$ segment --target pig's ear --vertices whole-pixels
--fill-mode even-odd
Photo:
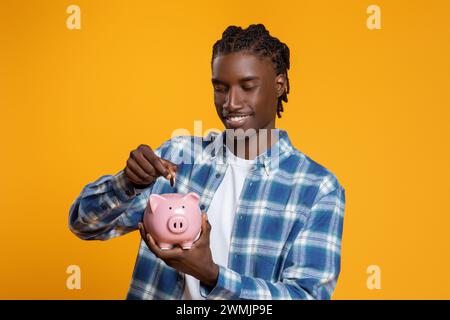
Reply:
[[[163,197],[157,194],[152,194],[151,196],[150,194],[149,201],[150,207],[152,212],[155,212],[157,208],[157,207],[163,202],[167,200]]]
[[[200,197],[199,196],[197,193],[191,192],[187,194],[183,197],[183,200],[189,200],[197,202],[199,202]]]

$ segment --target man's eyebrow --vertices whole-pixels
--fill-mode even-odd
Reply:
[[[249,81],[253,80],[257,80],[261,79],[257,76],[249,76],[239,79],[239,81],[240,83]],[[215,84],[226,84],[226,83],[216,78],[212,78],[212,83]]]
[[[245,82],[254,80],[258,80],[261,79],[257,76],[249,76],[239,79],[239,82]]]
[[[212,79],[212,83],[215,84],[223,84],[225,83],[219,80],[220,79],[212,78]]]

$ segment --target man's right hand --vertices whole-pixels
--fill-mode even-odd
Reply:
[[[169,180],[174,179],[177,169],[177,165],[165,159],[158,157],[149,145],[140,145],[138,148],[130,152],[130,156],[127,161],[124,171],[125,175],[134,186],[140,188],[145,188],[154,182],[159,176],[163,176]]]

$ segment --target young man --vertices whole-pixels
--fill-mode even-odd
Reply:
[[[306,156],[292,145],[286,131],[274,128],[276,115],[280,117],[289,92],[289,48],[269,33],[262,24],[250,25],[247,29],[231,26],[224,31],[222,38],[214,44],[212,60],[212,81],[214,89],[214,100],[218,115],[226,128],[222,133],[212,133],[208,137],[178,136],[168,140],[155,151],[143,144],[131,153],[125,169],[114,175],[106,175],[87,185],[70,208],[69,226],[73,233],[85,240],[106,240],[139,229],[142,239],[127,299],[330,299],[339,276],[344,206],[344,190],[332,173]],[[203,213],[201,236],[188,251],[180,248],[161,250],[144,228],[141,222],[149,194],[196,192],[200,197],[200,207]]]

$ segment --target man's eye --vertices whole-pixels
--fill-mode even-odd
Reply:
[[[226,89],[222,87],[214,87],[214,90],[218,92],[224,92]]]
[[[246,91],[250,91],[256,87],[254,86],[252,87],[244,87],[242,88]]]

